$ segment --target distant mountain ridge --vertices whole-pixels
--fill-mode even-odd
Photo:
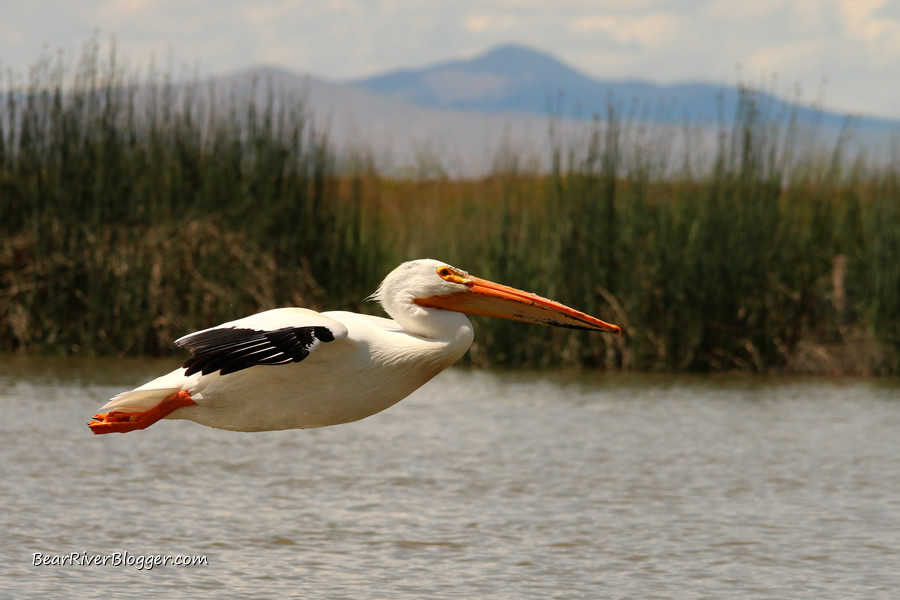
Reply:
[[[627,112],[636,107],[642,119],[716,123],[721,116],[728,122],[735,116],[739,97],[739,87],[690,82],[671,85],[661,85],[635,79],[617,81],[594,79],[568,66],[551,55],[520,45],[504,45],[468,60],[454,60],[418,69],[402,69],[345,83],[385,96],[428,107],[469,111],[518,112],[546,115],[557,111],[570,118],[591,118],[596,114],[605,115],[611,102],[619,112]],[[762,109],[774,117],[793,111],[798,122],[818,124],[827,127],[839,127],[848,119],[846,115],[784,100],[766,91],[757,91],[755,96]],[[861,129],[899,128],[900,121],[866,116],[854,116],[854,124]]]
[[[276,98],[300,99],[318,131],[326,132],[335,149],[344,155],[362,151],[375,160],[379,169],[386,173],[428,175],[438,171],[453,176],[483,175],[490,171],[498,149],[505,145],[520,150],[521,156],[534,160],[550,155],[547,116],[520,112],[465,111],[422,106],[346,84],[335,83],[310,75],[299,74],[280,67],[258,66],[212,78],[204,83],[201,93],[214,88],[224,97],[246,98],[254,95],[258,103],[265,104],[268,90],[272,90]],[[575,124],[563,119],[557,126],[570,133]]]
[[[727,127],[737,114],[738,88],[699,83],[661,85],[639,80],[605,81],[592,79],[549,55],[520,46],[500,47],[469,60],[453,60],[418,69],[404,69],[350,82],[336,82],[279,68],[260,66],[213,78],[222,90],[250,91],[258,80],[257,95],[269,85],[303,99],[319,128],[326,130],[337,150],[353,152],[368,149],[382,171],[391,174],[443,172],[455,176],[481,175],[490,172],[496,160],[511,153],[541,169],[548,168],[554,142],[579,140],[586,130],[584,122],[595,114],[605,117],[610,99],[622,118],[633,117],[637,122],[658,124],[654,135],[668,136],[677,142],[673,157],[690,146],[691,157],[710,157],[715,151],[720,115]],[[798,122],[813,125],[808,143],[832,147],[842,135],[846,115],[794,105],[766,92],[758,92],[755,97],[763,112],[777,119],[792,110]],[[862,149],[869,153],[887,155],[900,129],[900,121],[856,116],[849,142],[851,151]]]

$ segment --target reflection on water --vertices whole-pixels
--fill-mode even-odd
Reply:
[[[859,598],[892,597],[900,587],[900,387],[896,380],[839,380],[502,373],[452,370],[390,410],[360,422],[326,429],[246,434],[213,430],[187,422],[164,421],[143,432],[94,437],[84,423],[109,396],[169,370],[175,361],[104,361],[4,358],[0,360],[2,499],[0,589],[16,589],[16,597],[94,597],[159,595],[334,598],[632,597],[636,598],[771,597]],[[192,567],[32,566],[32,554],[110,554],[124,551],[137,555],[205,555],[209,565]]]

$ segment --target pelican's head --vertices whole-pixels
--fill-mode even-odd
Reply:
[[[426,313],[422,308],[434,308],[474,315],[488,316],[561,327],[608,332],[617,334],[621,332],[621,328],[547,298],[473,276],[462,270],[440,261],[429,259],[421,259],[403,263],[387,276],[373,297],[379,300],[387,312],[396,318],[395,310],[402,307],[407,314],[419,312]]]

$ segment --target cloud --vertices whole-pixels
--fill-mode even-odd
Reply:
[[[900,86],[893,84],[900,58],[900,3],[886,0],[686,0],[682,2],[601,0],[463,0],[423,2],[412,0],[257,0],[251,3],[235,0],[89,0],[78,3],[49,0],[35,3],[7,3],[0,24],[0,64],[23,71],[48,47],[75,56],[95,30],[116,36],[121,55],[138,64],[146,64],[152,54],[165,67],[171,55],[175,64],[197,65],[201,72],[225,72],[264,62],[337,80],[474,55],[500,43],[519,42],[551,53],[580,70],[597,77],[638,78],[664,82],[691,80],[734,83],[739,63],[750,76],[779,74],[786,86],[796,83],[813,90],[825,76],[835,108],[900,116]]]
[[[732,23],[758,19],[767,17],[776,13],[786,4],[786,0],[760,0],[737,2],[733,0],[711,0],[702,9],[702,13],[707,19],[723,23]]]
[[[888,16],[878,12],[888,4],[885,0],[842,0],[840,4],[845,18],[845,30],[848,38],[862,45],[869,55],[869,59],[883,65],[891,64],[896,65],[900,56],[900,18]]]
[[[473,14],[465,17],[464,22],[466,27],[470,32],[480,34],[489,32],[496,33],[508,32],[515,28],[516,24],[516,17],[511,15],[497,14],[485,14]]]
[[[625,47],[637,46],[646,49],[654,49],[668,46],[674,42],[682,28],[682,19],[674,15],[662,13],[652,13],[638,16],[621,16],[599,15],[580,16],[571,20],[568,25],[569,31],[575,35],[592,36],[599,33],[607,36]]]
[[[804,40],[800,41],[768,45],[749,55],[743,64],[750,72],[767,76],[779,75],[785,72],[794,73],[806,70],[812,65],[823,67],[825,65],[818,64],[825,55],[824,43],[818,40]]]

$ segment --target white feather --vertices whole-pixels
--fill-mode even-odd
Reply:
[[[136,389],[113,397],[104,408],[145,412],[176,391],[187,391],[195,405],[180,407],[166,418],[187,419],[216,428],[249,431],[320,427],[362,419],[395,404],[464,355],[472,342],[474,331],[465,314],[417,305],[414,299],[461,291],[465,286],[442,279],[436,271],[446,264],[428,259],[403,263],[388,275],[373,295],[394,320],[346,312],[319,313],[301,308],[286,308],[271,310],[206,329],[239,328],[272,331],[288,327],[325,326],[334,334],[334,341],[311,346],[309,355],[298,363],[253,366],[227,375],[214,373],[185,376],[185,369],[177,369]],[[198,332],[178,338],[181,345]]]

